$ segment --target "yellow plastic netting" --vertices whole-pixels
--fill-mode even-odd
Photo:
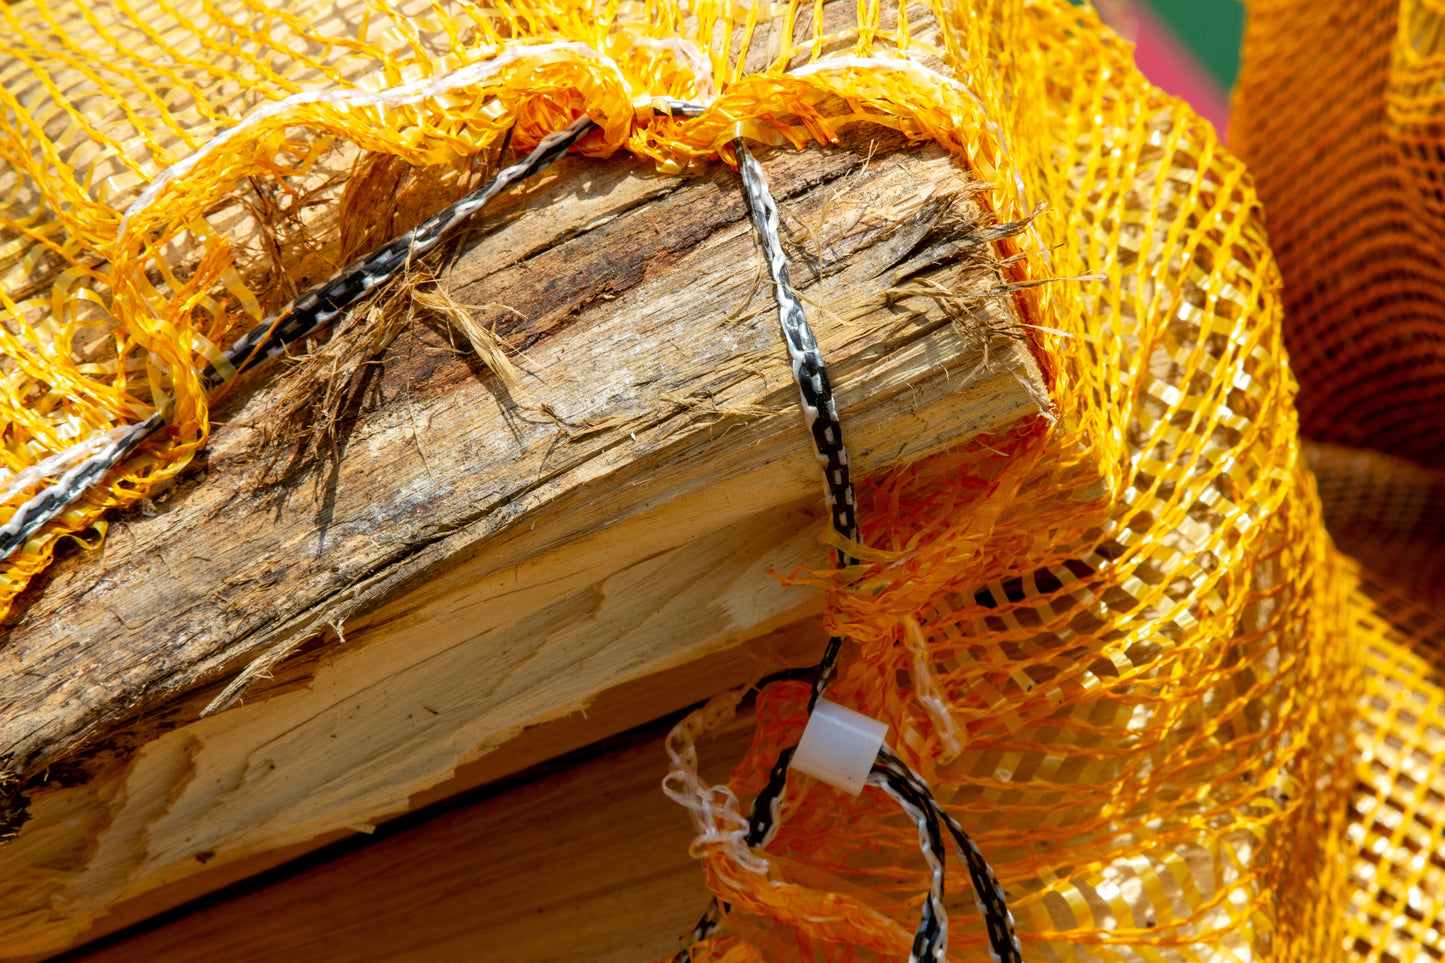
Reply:
[[[446,162],[492,145],[514,126],[520,150],[583,110],[602,124],[581,148],[600,157],[624,150],[653,158],[665,170],[711,161],[739,133],[771,145],[824,142],[844,124],[881,123],[953,151],[1002,221],[1043,208],[1011,269],[1017,279],[1102,275],[1104,280],[1022,288],[1016,310],[1034,327],[1056,415],[874,481],[861,490],[863,573],[837,582],[829,620],[853,642],[829,697],[889,722],[897,751],[928,781],[979,842],[1009,893],[1027,958],[1040,960],[1440,959],[1445,938],[1434,928],[1445,898],[1445,744],[1434,610],[1334,551],[1302,453],[1287,329],[1311,379],[1317,435],[1431,462],[1432,148],[1428,63],[1441,36],[1424,4],[1260,3],[1253,11],[1240,113],[1243,152],[1281,198],[1328,171],[1303,107],[1330,100],[1329,125],[1373,145],[1367,122],[1408,131],[1384,188],[1370,169],[1338,188],[1354,205],[1317,213],[1269,198],[1269,223],[1282,252],[1285,295],[1246,166],[1188,109],[1139,77],[1130,53],[1089,11],[1060,0],[930,3],[510,2],[329,5],[322,17],[241,0],[0,6],[0,310],[3,310],[4,457],[11,473],[0,523],[41,481],[23,470],[157,407],[170,406],[171,428],[3,566],[5,606],[69,533],[103,530],[104,512],[183,470],[209,429],[197,369],[282,300],[235,185],[250,177],[275,182],[328,164],[343,144],[419,164]],[[734,907],[724,936],[694,948],[695,960],[904,958],[923,889],[916,828],[889,802],[793,779],[765,877],[740,865],[725,841],[707,846],[705,868],[713,890]],[[763,780],[778,748],[797,739],[806,694],[781,684],[760,696],[757,742],[730,782],[745,799]],[[1391,264],[1335,298],[1352,271],[1374,270],[1370,244],[1315,243],[1339,226],[1394,233]],[[984,933],[965,886],[952,893],[951,957],[984,959]],[[1370,357],[1375,333],[1420,362],[1420,381],[1405,385],[1350,358]],[[698,120],[657,119],[651,97],[708,101]],[[1318,70],[1298,37],[1338,35],[1338,60]],[[1376,83],[1382,101],[1349,113],[1343,94]],[[1373,196],[1394,219],[1363,223]],[[1424,233],[1407,235],[1400,211],[1416,211]],[[306,276],[307,251],[289,252],[295,276]]]
[[[1299,0],[1249,0],[1243,64],[1234,100],[1231,145],[1248,162],[1265,203],[1272,247],[1283,271],[1286,342],[1301,385],[1299,408],[1331,535],[1365,566],[1349,580],[1348,620],[1336,645],[1352,644],[1363,656],[1366,675],[1354,725],[1354,779],[1342,858],[1350,864],[1343,896],[1330,907],[1341,915],[1348,957],[1375,962],[1445,959],[1445,694],[1440,671],[1445,662],[1445,474],[1445,246],[1445,4],[1429,0],[1312,3]]]

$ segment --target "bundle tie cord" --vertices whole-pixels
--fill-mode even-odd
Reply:
[[[291,344],[324,328],[346,309],[401,272],[413,259],[425,255],[502,191],[550,166],[598,124],[585,114],[563,129],[547,134],[525,159],[498,172],[489,182],[378,249],[348,264],[324,283],[298,297],[271,318],[255,326],[223,353],[224,363],[209,363],[199,376],[206,389],[212,389],[267,360],[280,356]],[[60,516],[166,422],[168,413],[163,408],[120,433],[104,447],[71,468],[19,507],[0,529],[0,562],[18,550],[43,526]],[[656,98],[650,105],[656,112],[673,116],[698,116],[707,107],[671,98]]]
[[[306,337],[331,323],[340,313],[401,272],[412,261],[429,253],[458,227],[502,191],[551,165],[598,124],[585,114],[564,129],[547,134],[525,159],[498,172],[490,181],[378,249],[351,262],[324,283],[299,296],[276,315],[252,328],[225,352],[226,368],[208,364],[200,376],[209,388],[218,385],[267,360],[281,355],[291,343]]]
[[[37,530],[64,512],[90,488],[104,478],[108,472],[133,452],[143,440],[165,423],[164,412],[158,411],[119,434],[100,450],[61,474],[53,483],[19,506],[0,529],[0,561],[7,557],[23,546]]]
[[[732,141],[756,243],[764,256],[772,280],[783,341],[788,352],[806,426],[812,436],[816,457],[823,469],[825,498],[833,531],[853,543],[860,542],[848,454],[843,441],[841,424],[822,354],[801,302],[792,286],[780,235],[780,215],[761,165],[748,150],[742,138]],[[795,747],[783,748],[770,771],[768,782],[751,803],[745,844],[751,848],[765,847],[778,830],[782,797]],[[715,898],[673,958],[675,963],[690,963],[692,945],[708,938],[720,925],[728,906]],[[830,637],[811,683],[808,708],[810,714],[831,679],[843,639],[837,636]],[[835,557],[839,568],[857,564],[857,560],[840,550]]]
[[[823,469],[825,498],[834,532],[850,542],[859,543],[856,500],[851,480],[849,458],[842,436],[842,429],[822,355],[801,302],[791,285],[785,253],[781,242],[779,209],[771,194],[764,171],[742,140],[732,141],[756,239],[764,255],[772,279],[782,335],[788,352],[806,426],[813,438],[816,457]],[[831,637],[816,671],[809,702],[810,712],[831,679],[843,638]],[[839,550],[836,563],[840,569],[857,564],[857,560]]]
[[[991,958],[996,963],[1023,963],[1022,953],[1004,891],[984,856],[956,819],[939,805],[924,780],[885,745],[880,749],[868,782],[885,790],[918,822],[920,813],[930,812],[934,821],[947,829],[954,842],[956,852],[968,870],[975,895],[976,906],[987,927]],[[920,842],[926,842],[925,855],[936,874],[941,874],[943,858],[935,829],[929,830],[920,822]],[[933,951],[937,956],[920,955],[920,947],[934,946],[932,942],[919,943],[918,938],[924,935],[922,922],[914,943],[914,959],[942,959],[946,946],[946,917],[940,913],[935,914],[941,922],[942,943]],[[942,878],[938,875],[941,899]]]
[[[919,827],[920,848],[930,868],[930,886],[910,952],[909,963],[941,963],[947,956],[947,912],[943,902],[946,860],[940,827],[948,830],[958,856],[968,870],[978,912],[985,923],[992,963],[1023,963],[1022,951],[1004,891],[987,860],[956,819],[939,804],[924,780],[885,745],[879,749],[867,782],[889,794]],[[749,819],[748,846],[763,847],[777,832],[782,792],[796,747],[783,749],[773,767],[766,788],[755,798]],[[674,959],[675,963],[688,963],[691,959],[690,946],[710,936],[720,925],[727,906],[714,899]]]
[[[910,783],[897,778],[892,771],[875,763],[867,781],[891,796],[918,826],[921,850],[930,869],[930,883],[928,895],[922,906],[919,922],[910,951],[909,963],[939,963],[945,959],[947,948],[947,913],[943,902],[945,882],[945,853],[940,829],[938,807],[932,803],[931,793],[922,798]]]
[[[803,307],[792,286],[780,234],[780,215],[762,167],[740,138],[732,142],[757,243],[763,253],[773,283],[781,333],[790,358],[793,377],[798,388],[804,421],[813,439],[816,458],[823,470],[825,498],[834,532],[851,542],[859,543],[855,493],[851,482],[849,458],[842,436],[842,428],[822,354]],[[793,750],[785,748],[774,764],[767,785],[754,801],[749,817],[748,845],[765,847],[776,831],[780,803]],[[830,637],[812,683],[808,704],[810,714],[833,675],[843,638]],[[836,562],[840,569],[857,564],[857,560],[839,549]]]
[[[784,341],[788,349],[806,423],[813,437],[816,455],[825,473],[825,494],[834,531],[854,544],[859,543],[855,498],[841,426],[821,352],[790,280],[779,232],[779,213],[760,165],[740,138],[733,142],[756,239],[768,262]],[[892,796],[919,827],[920,848],[931,869],[930,887],[910,952],[910,963],[942,963],[947,951],[947,913],[943,904],[946,861],[941,827],[946,827],[973,882],[978,910],[986,924],[993,963],[1022,963],[1022,955],[1004,893],[988,863],[961,825],[938,804],[927,784],[885,745],[880,749],[867,781]],[[779,829],[782,797],[797,746],[782,749],[750,808],[745,843],[751,848],[765,848]],[[715,898],[675,955],[673,963],[691,963],[691,946],[709,937],[721,924],[729,907]],[[831,636],[815,674],[807,706],[810,718],[833,674],[843,639]],[[858,563],[841,549],[836,555],[839,569]]]

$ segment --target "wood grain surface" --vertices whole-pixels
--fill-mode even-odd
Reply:
[[[439,963],[635,963],[667,959],[710,901],[699,864],[687,854],[693,831],[685,812],[664,796],[659,785],[667,767],[659,729],[585,761],[568,759],[566,767],[472,802],[464,797],[435,812],[424,812],[376,838],[324,852],[159,922],[69,953],[55,963],[257,963],[280,960],[374,963],[415,960]],[[702,742],[706,776],[721,781],[729,764],[747,750],[752,718],[744,718]]]
[[[380,355],[322,380],[343,387],[334,432],[314,455],[308,437],[277,434],[278,413],[303,370],[271,370],[226,404],[203,462],[152,507],[114,524],[103,550],[63,560],[28,595],[0,650],[0,783],[25,789],[31,820],[0,852],[0,959],[42,955],[129,920],[115,908],[225,878],[218,871],[301,850],[392,817],[532,728],[572,716],[617,687],[643,685],[632,712],[659,715],[708,692],[668,693],[646,682],[775,632],[795,641],[821,609],[816,589],[784,585],[774,573],[825,565],[820,481],[733,172],[718,164],[670,178],[630,161],[565,160],[548,179],[499,201],[440,287],[511,344],[520,379],[511,387],[479,363],[443,316],[417,313]],[[872,131],[831,149],[772,152],[764,162],[783,208],[795,273],[833,376],[849,447],[861,473],[880,471],[1042,415],[1046,392],[1010,310],[980,196],[943,152]],[[202,718],[202,708],[245,695],[236,707]]]

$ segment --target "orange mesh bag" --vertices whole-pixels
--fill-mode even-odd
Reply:
[[[1427,0],[1375,0],[1318,2],[1250,0],[1245,46],[1231,124],[1231,145],[1249,164],[1267,206],[1272,245],[1285,278],[1286,340],[1304,389],[1299,403],[1304,434],[1320,441],[1381,451],[1436,467],[1445,462],[1445,268],[1440,253],[1445,247],[1445,123],[1439,79],[1445,76],[1445,7]]]
[[[359,4],[316,21],[267,4],[56,7],[32,2],[0,7],[4,22],[0,192],[7,202],[0,223],[6,467],[14,474],[0,501],[0,524],[8,524],[46,483],[127,425],[163,413],[166,428],[13,553],[0,571],[0,604],[5,605],[52,556],[58,539],[102,525],[106,508],[133,504],[187,466],[210,430],[202,370],[227,366],[221,350],[262,319],[268,238],[237,201],[236,185],[250,176],[271,180],[344,167],[357,148],[417,165],[445,163],[499,143],[505,133],[522,153],[584,111],[599,125],[577,149],[601,157],[626,149],[675,172],[742,136],[770,146],[828,140],[839,125],[871,121],[946,144],[991,180],[1003,155],[1000,121],[987,112],[1002,77],[982,71],[975,89],[933,71],[944,59],[983,63],[1003,48],[1004,13],[982,4],[978,31],[946,38],[950,46],[875,27],[826,44],[822,28],[784,43],[758,24],[782,12],[712,1],[685,10],[672,2],[633,4],[508,3],[501,7]],[[654,98],[706,101],[707,113],[689,121],[654,116]],[[1024,216],[1016,183],[992,203],[1001,220]],[[334,247],[298,264],[290,288],[299,289]],[[844,116],[823,117],[820,104],[846,103]]]
[[[1445,695],[1440,676],[1445,638],[1445,536],[1441,466],[1445,419],[1445,303],[1441,254],[1445,207],[1445,113],[1440,81],[1445,74],[1445,5],[1415,0],[1305,3],[1250,0],[1242,70],[1235,100],[1230,142],[1248,160],[1265,203],[1272,244],[1285,277],[1286,340],[1301,382],[1300,406],[1311,466],[1318,475],[1329,530],[1341,548],[1362,562],[1359,588],[1350,595],[1350,635],[1362,648],[1367,672],[1356,730],[1357,784],[1352,793],[1346,851],[1352,861],[1343,915],[1348,958],[1374,961],[1440,960],[1445,952],[1439,921],[1445,917]]]
[[[0,604],[7,605],[65,537],[102,529],[108,506],[133,504],[188,464],[210,430],[201,376],[275,300],[255,225],[235,201],[238,182],[344,167],[357,150],[439,165],[496,145],[506,130],[524,151],[584,113],[598,124],[576,148],[598,157],[629,150],[673,171],[727,157],[733,137],[779,146],[827,142],[843,125],[879,124],[947,147],[999,222],[1037,215],[1021,238],[998,242],[1054,406],[1053,416],[872,481],[861,489],[862,563],[843,574],[800,574],[830,586],[830,623],[850,643],[828,697],[888,722],[891,744],[978,840],[1006,889],[1029,960],[1313,960],[1440,950],[1432,918],[1441,893],[1440,694],[1428,646],[1440,624],[1332,550],[1300,447],[1279,277],[1251,176],[1188,108],[1150,88],[1092,11],[1061,0],[961,0],[955,3],[516,2],[338,6],[315,22],[286,7],[233,0],[147,6],[0,5],[0,308],[6,481],[0,523],[122,427],[163,412],[166,427],[4,562]],[[906,959],[923,892],[917,827],[871,792],[857,802],[801,776],[790,781],[779,835],[756,853],[737,847],[737,800],[758,791],[779,748],[797,740],[806,713],[803,687],[783,683],[760,696],[758,738],[708,819],[704,864],[712,890],[732,907],[723,931],[691,947],[692,959]],[[953,959],[982,959],[987,939],[966,887],[953,887],[949,907]],[[1399,256],[1387,274],[1397,294],[1439,303]],[[662,118],[650,106],[663,96],[701,102],[697,118]],[[701,723],[728,710],[724,701],[680,731],[673,747],[684,762]],[[1353,411],[1378,441],[1395,422],[1363,403]],[[1256,12],[1251,40],[1295,24]],[[1340,61],[1374,80],[1377,60]],[[297,287],[315,266],[292,254]],[[1288,142],[1301,166],[1314,145]]]
[[[1051,287],[1035,304],[1058,421],[873,481],[860,499],[869,569],[837,590],[832,624],[857,644],[829,696],[888,722],[898,747],[974,834],[1008,892],[1027,959],[1325,960],[1339,951],[1346,879],[1339,849],[1351,772],[1350,730],[1361,673],[1344,633],[1349,577],[1330,548],[1297,440],[1293,380],[1284,360],[1278,280],[1252,184],[1241,163],[1221,150],[1209,126],[1141,80],[1127,50],[1091,19],[1065,5],[1033,4],[1017,11],[1014,88],[993,110],[1009,122],[1013,166],[1028,198],[1050,209],[1037,223],[1059,275],[1103,274],[1103,283]],[[783,804],[783,828],[766,850],[766,881],[720,842],[707,847],[708,880],[739,918],[735,935],[693,952],[693,959],[849,958],[861,946],[886,959],[905,958],[922,867],[906,872],[914,827],[880,798],[853,805],[834,790],[800,778]],[[806,697],[801,687],[782,685],[760,695],[758,741],[728,787],[743,799],[758,791],[777,750],[798,737]],[[987,944],[981,919],[963,894],[949,923],[958,959],[981,958]],[[948,27],[974,29],[961,14]]]

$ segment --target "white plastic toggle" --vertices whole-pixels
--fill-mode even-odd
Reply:
[[[886,724],[824,699],[818,699],[793,757],[791,767],[856,796],[861,792],[888,731]]]

